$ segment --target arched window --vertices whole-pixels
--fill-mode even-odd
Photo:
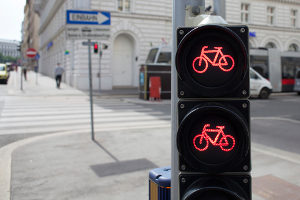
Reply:
[[[299,48],[297,44],[293,43],[289,45],[288,50],[289,51],[295,52],[299,51]]]
[[[276,46],[273,42],[269,42],[264,46],[267,48],[276,48]]]

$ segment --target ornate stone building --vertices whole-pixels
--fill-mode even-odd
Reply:
[[[65,30],[66,24],[66,10],[86,10],[107,11],[111,13],[111,26],[110,37],[106,40],[99,40],[98,43],[104,43],[108,45],[108,49],[103,50],[103,55],[100,62],[99,54],[92,54],[93,78],[93,83],[94,89],[100,88],[105,90],[109,90],[115,87],[138,87],[138,77],[139,65],[145,62],[147,53],[152,46],[158,46],[164,42],[171,43],[172,33],[172,0],[163,1],[159,0],[81,0],[35,0],[35,6],[36,10],[40,15],[40,52],[41,56],[40,63],[40,72],[53,77],[53,72],[57,62],[62,63],[66,70],[64,81],[73,86],[80,89],[88,89],[88,62],[87,47],[82,45],[83,40],[71,40],[66,38]],[[300,6],[300,0],[226,0],[226,19],[229,24],[248,24],[250,31],[250,44],[251,48],[276,48],[280,52],[289,52],[294,53],[295,58],[299,54],[300,44],[300,22],[299,18]],[[213,5],[213,1],[206,0],[206,6]],[[296,65],[287,70],[295,70]],[[263,62],[258,59],[258,62]]]
[[[66,71],[64,79],[68,84],[80,89],[88,89],[88,52],[87,47],[82,45],[83,40],[71,40],[65,38],[66,16],[66,10],[88,10],[107,11],[111,13],[111,25],[110,36],[107,40],[95,41],[109,46],[104,52],[100,63],[99,54],[92,54],[93,80],[93,85],[94,89],[100,89],[109,90],[116,87],[138,87],[138,79],[139,65],[145,61],[148,50],[153,46],[159,45],[163,42],[170,42],[172,29],[171,25],[172,5],[172,0],[163,1],[157,0],[150,1],[144,0],[55,0],[41,0],[36,2],[36,9],[40,16],[40,37],[41,67],[40,72],[47,75],[52,76],[56,63],[59,62],[65,67]]]
[[[29,48],[33,48],[38,51],[39,47],[39,32],[38,34],[39,28],[39,17],[36,12],[35,14],[34,8],[34,4],[35,0],[26,0],[26,4],[24,8],[24,18],[22,26],[22,44],[21,51],[23,59],[23,65],[27,67],[33,69],[36,65],[37,67],[37,62],[35,58],[28,58],[26,55],[26,50]]]

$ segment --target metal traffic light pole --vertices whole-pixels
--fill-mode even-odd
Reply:
[[[179,200],[178,181],[178,175],[179,171],[178,166],[178,154],[176,145],[176,138],[178,125],[177,121],[178,121],[177,117],[178,113],[177,106],[178,99],[177,94],[177,73],[175,65],[175,57],[177,49],[177,41],[176,36],[177,28],[180,27],[185,26],[186,16],[187,15],[186,10],[186,6],[194,6],[195,8],[204,7],[206,2],[203,0],[173,0],[173,30],[172,57],[171,80],[171,114],[172,118],[171,139],[172,148],[171,163],[171,189],[171,200]]]
[[[93,110],[93,96],[92,91],[93,93],[92,80],[92,74],[91,57],[91,39],[88,39],[88,59],[89,75],[89,84],[90,106],[90,110],[91,114],[90,112],[91,122],[91,139],[94,140],[94,127]]]

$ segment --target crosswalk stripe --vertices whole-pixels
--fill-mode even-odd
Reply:
[[[27,122],[38,121],[53,120],[57,120],[76,119],[89,118],[91,113],[87,112],[85,113],[74,113],[74,115],[43,115],[35,116],[37,115],[24,117],[25,116],[8,117],[0,119],[0,127],[2,122],[7,124],[9,123],[13,124],[17,122]],[[141,116],[141,113],[133,112],[122,112],[116,113],[112,111],[110,112],[98,112],[94,113],[94,118],[102,118],[120,116],[137,116],[137,117]],[[162,115],[162,112],[156,111],[158,112],[148,112],[147,114],[153,115],[158,117]]]
[[[76,99],[60,98],[55,99],[54,97],[48,98],[35,97],[34,100],[26,98],[15,97],[11,96],[5,102],[0,120],[0,134],[39,134],[63,131],[76,130],[90,130],[90,111],[88,99],[84,97],[77,97]],[[122,130],[150,128],[159,128],[170,127],[170,116],[166,115],[160,111],[155,111],[152,109],[139,104],[124,102],[117,98],[115,99],[96,99],[94,107],[94,121],[95,131]]]
[[[2,113],[2,116],[7,117],[12,117],[25,116],[23,117],[30,116],[36,116],[61,115],[69,115],[82,114],[86,114],[90,113],[90,110],[88,109],[84,109],[76,111],[72,110],[61,110],[57,109],[59,110],[53,110],[45,112],[36,111],[34,112],[22,112],[14,113],[8,112]],[[104,109],[106,110],[95,109],[94,112],[94,114],[111,113],[117,111],[111,110],[110,110]],[[148,108],[144,108],[142,109],[135,109],[136,112],[148,112],[153,110]],[[125,110],[120,110],[118,112],[128,112]]]

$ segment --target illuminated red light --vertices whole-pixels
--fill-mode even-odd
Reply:
[[[233,57],[229,55],[224,55],[222,51],[223,47],[214,47],[213,46],[214,50],[205,50],[209,47],[207,46],[203,46],[200,56],[195,58],[193,61],[192,65],[195,72],[198,73],[204,73],[207,71],[209,64],[208,64],[209,62],[211,66],[218,66],[222,71],[227,72],[231,71],[234,68],[235,64]],[[208,54],[213,54],[211,53],[215,53],[215,56],[212,61],[207,55]],[[230,67],[228,66],[230,65],[228,61],[232,61],[230,62],[232,63]],[[199,69],[199,68],[203,68],[204,69]]]
[[[232,150],[234,150],[233,149],[235,145],[235,141],[234,137],[230,135],[226,135],[223,130],[224,128],[225,130],[225,126],[216,126],[216,129],[209,129],[210,125],[211,124],[205,124],[203,128],[202,133],[195,136],[193,140],[193,144],[196,150],[201,151],[206,151],[208,148],[210,143],[215,146],[219,146],[220,147],[222,151],[228,152]],[[213,140],[208,134],[209,132],[213,133],[217,133],[216,137]]]

